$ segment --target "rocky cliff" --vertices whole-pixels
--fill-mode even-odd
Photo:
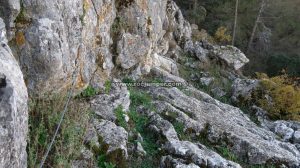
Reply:
[[[0,167],[26,167],[27,104],[27,89],[31,98],[64,93],[71,89],[80,94],[86,87],[106,90],[84,100],[94,113],[90,120],[84,143],[86,149],[82,157],[69,161],[72,167],[95,167],[94,161],[89,161],[101,151],[109,161],[120,167],[141,167],[143,160],[154,167],[249,167],[252,165],[289,167],[300,167],[299,135],[300,123],[269,122],[264,126],[257,125],[240,109],[221,102],[200,90],[198,85],[205,86],[211,83],[222,84],[223,88],[215,87],[208,91],[216,97],[223,97],[229,91],[224,89],[232,86],[234,90],[233,99],[238,99],[239,95],[247,94],[254,82],[247,83],[239,71],[249,60],[240,50],[232,46],[220,46],[203,41],[192,40],[192,32],[198,28],[186,21],[176,3],[171,0],[57,0],[50,1],[31,0],[5,0],[0,2],[0,22],[0,103],[1,107],[0,128]],[[119,85],[128,79],[138,82],[146,80],[179,83],[180,87],[149,86],[140,88]],[[149,135],[154,147],[154,151],[147,148]],[[276,134],[290,135],[287,141]],[[111,87],[104,86],[109,80]],[[211,77],[214,73],[219,75]]]

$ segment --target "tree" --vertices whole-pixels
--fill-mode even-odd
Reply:
[[[255,22],[254,25],[250,38],[249,42],[248,43],[247,53],[249,53],[250,49],[251,49],[252,43],[254,39],[255,34],[258,26],[258,24],[261,20],[261,16],[264,10],[265,4],[265,0],[261,0],[260,10],[259,11]]]
[[[234,47],[235,42],[236,34],[237,25],[238,13],[239,0],[236,0],[235,13],[235,18],[233,31],[232,40],[232,44]]]

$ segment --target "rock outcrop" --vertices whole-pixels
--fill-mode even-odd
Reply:
[[[198,133],[205,132],[207,140],[214,144],[226,143],[234,152],[238,156],[243,160],[247,160],[248,164],[264,164],[273,162],[277,164],[286,164],[286,166],[295,167],[299,166],[300,160],[300,152],[294,145],[276,140],[276,136],[271,132],[256,126],[243,112],[236,108],[222,103],[212,98],[204,93],[191,88],[187,90],[192,96],[188,96],[181,91],[175,88],[170,89],[166,88],[153,88],[148,92],[155,97],[166,102],[158,104],[158,111],[160,111],[165,115],[171,112],[170,116],[178,116],[173,120],[177,120],[181,122],[185,125],[187,130],[192,130],[192,132]]]
[[[26,167],[27,163],[27,157],[26,150],[27,138],[28,126],[27,122],[28,118],[27,103],[28,96],[27,93],[27,89],[24,82],[22,73],[17,62],[10,49],[7,43],[5,25],[2,19],[0,17],[0,167],[4,167],[21,168]]]

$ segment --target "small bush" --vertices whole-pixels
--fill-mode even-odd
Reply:
[[[124,116],[125,114],[123,110],[123,108],[121,105],[119,106],[115,109],[115,113],[117,118],[117,121],[118,125],[122,127],[127,130],[127,123]]]
[[[112,86],[112,82],[110,81],[106,81],[105,84],[105,93],[108,94],[109,94],[110,90],[111,92]]]
[[[93,86],[88,86],[80,95],[79,97],[87,98],[92,97],[98,94],[99,94],[99,90],[98,89],[91,87]]]
[[[295,120],[300,121],[300,88],[294,84],[293,79],[288,77],[286,74],[270,78],[265,74],[258,74],[258,76],[261,80],[261,88],[256,91],[255,96],[257,97],[259,105],[268,112],[269,116],[273,119],[280,119]]]
[[[232,39],[231,35],[228,34],[228,31],[226,27],[222,26],[220,27],[219,27],[215,33],[214,38],[216,42],[223,43],[227,43],[231,41]]]
[[[131,89],[130,94],[130,98],[132,105],[132,106],[137,107],[138,105],[142,105],[148,108],[152,107],[151,106],[151,100],[152,102],[151,96],[144,92],[140,91],[138,91]]]
[[[99,168],[116,168],[116,165],[112,163],[108,162],[107,161],[106,155],[104,154],[102,154],[98,156],[97,160],[97,164]]]

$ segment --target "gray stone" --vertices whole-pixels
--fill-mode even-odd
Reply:
[[[169,155],[168,156],[164,156],[162,157],[160,166],[163,168],[201,168],[193,163],[187,163],[182,159],[176,159]]]
[[[142,146],[140,142],[137,142],[136,146],[136,150],[138,154],[138,155],[142,156],[146,156],[147,153]]]
[[[22,168],[27,165],[27,160],[26,147],[27,143],[28,123],[28,110],[27,103],[28,99],[27,90],[23,77],[22,73],[18,64],[9,47],[6,42],[4,23],[0,17],[0,108],[0,167]]]
[[[20,11],[20,0],[1,0],[0,3],[0,18],[1,16],[4,20],[6,25],[7,33],[7,37],[8,41],[10,41],[14,35],[15,25],[15,20],[18,15]]]
[[[145,59],[147,55],[151,53],[150,43],[146,38],[142,38],[142,37],[138,35],[134,35],[126,33],[124,34],[123,34],[121,39],[118,43],[118,52],[119,54],[117,60],[118,64],[120,64],[122,68],[127,69],[131,68],[132,67],[141,62],[144,57]]]
[[[242,67],[247,63],[249,62],[249,60],[245,55],[244,53],[243,53],[237,48],[233,46],[214,46],[214,48],[211,52],[210,50],[210,57],[211,57],[224,61],[227,66],[235,70],[239,70]]]
[[[295,131],[293,137],[293,142],[296,143],[300,144],[300,129],[299,131]]]
[[[202,62],[207,63],[208,61],[208,55],[209,51],[208,50],[203,48],[201,43],[197,41],[196,43],[195,41],[194,48],[195,56]]]
[[[58,93],[66,91],[73,81],[72,74],[76,71],[76,83],[75,88],[79,91],[85,88],[91,82],[96,85],[100,83],[104,83],[107,79],[113,66],[112,59],[112,55],[109,49],[112,43],[110,32],[111,26],[115,18],[116,14],[115,4],[114,0],[102,1],[104,0],[83,1],[81,0],[67,1],[54,0],[46,4],[40,0],[24,0],[22,3],[22,14],[28,18],[28,23],[19,22],[17,32],[10,44],[14,49],[14,54],[18,59],[27,82],[27,86],[30,94],[43,95],[47,93]]]
[[[293,137],[294,131],[293,129],[288,127],[283,123],[279,122],[280,123],[277,123],[274,129],[274,132],[284,140],[282,141],[288,141],[292,139]]]
[[[130,103],[129,95],[129,91],[128,91],[126,86],[119,85],[117,84],[122,82],[119,80],[114,79],[112,85],[112,87],[109,93],[97,95],[90,101],[91,107],[92,110],[99,116],[103,119],[111,121],[115,121],[116,120],[115,111],[119,106],[121,106],[124,112],[128,112]]]
[[[251,99],[251,95],[259,85],[259,81],[257,80],[248,79],[244,79],[236,78],[233,83],[232,86],[232,95],[231,99],[235,102],[239,102],[241,100],[239,100],[240,98],[244,100],[242,101],[246,101]]]
[[[177,66],[175,61],[169,58],[163,56],[157,55],[159,54],[154,54],[153,57],[153,67],[158,67],[170,73],[171,74],[178,76],[179,76],[179,74]]]
[[[291,167],[300,166],[300,154],[298,150],[294,145],[276,140],[276,135],[271,132],[259,127],[255,124],[241,111],[237,108],[222,103],[214,99],[208,95],[193,88],[187,88],[183,92],[175,88],[151,88],[149,92],[155,98],[159,98],[159,100],[167,102],[169,106],[173,106],[175,110],[169,111],[173,108],[168,108],[168,111],[172,114],[169,116],[176,116],[175,120],[183,122],[183,124],[187,126],[187,129],[191,130],[196,133],[206,132],[208,141],[212,143],[228,143],[234,145],[229,149],[238,156],[246,157],[249,164],[264,164],[271,159],[275,162],[284,164]],[[174,144],[180,144],[178,141]],[[190,146],[186,144],[183,146]],[[183,93],[188,93],[187,95]]]
[[[178,139],[177,133],[172,125],[169,121],[165,120],[159,115],[154,112],[151,112],[141,106],[137,111],[142,114],[148,116],[150,119],[149,123],[151,123],[150,128],[148,128],[165,139],[165,143],[163,144],[163,148],[168,154],[179,157],[187,161],[192,161],[195,165],[209,167],[209,168],[218,167],[228,167],[240,168],[239,164],[226,160],[216,153],[207,148],[202,145],[196,145],[191,142],[187,141],[182,141]]]
[[[216,97],[220,98],[226,95],[227,93],[222,89],[218,87],[211,90],[213,96]]]
[[[94,121],[94,125],[97,131],[99,137],[99,141],[101,145],[101,149],[104,150],[107,156],[108,160],[114,163],[119,164],[121,165],[125,163],[127,158],[128,158],[127,147],[128,134],[124,128],[116,125],[112,122],[104,120],[99,122],[98,121]]]
[[[214,80],[214,78],[212,77],[204,77],[200,78],[200,83],[205,86],[209,86]]]

